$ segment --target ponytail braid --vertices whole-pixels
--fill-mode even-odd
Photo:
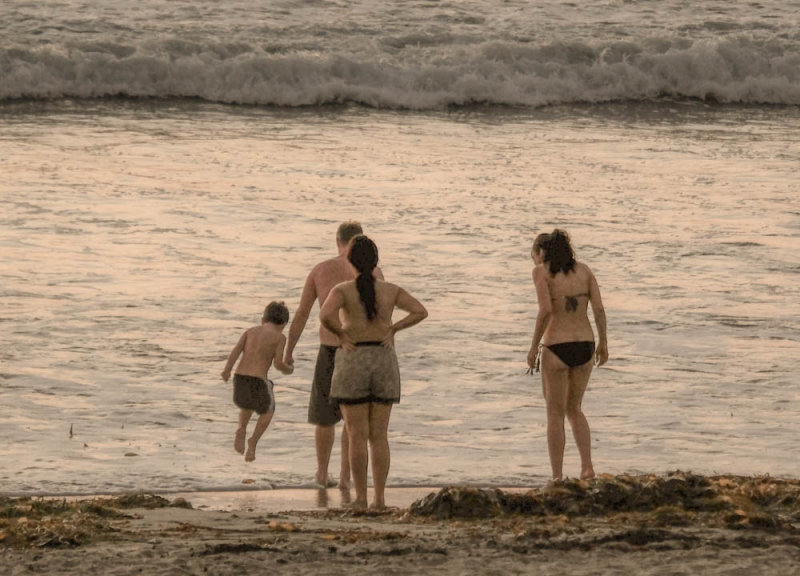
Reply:
[[[378,250],[374,242],[365,235],[357,235],[350,242],[348,259],[358,272],[356,283],[359,296],[369,320],[373,320],[377,315],[377,304],[375,286],[375,280],[373,272],[378,262]]]

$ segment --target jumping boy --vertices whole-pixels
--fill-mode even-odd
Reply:
[[[223,380],[228,383],[232,367],[241,354],[234,376],[233,402],[240,408],[239,423],[235,436],[234,447],[238,453],[244,454],[247,462],[255,461],[255,452],[258,441],[270,424],[274,412],[275,404],[272,381],[267,378],[269,369],[272,365],[285,374],[292,374],[293,366],[286,364],[283,359],[286,338],[282,333],[289,319],[289,312],[284,303],[272,301],[265,309],[260,326],[253,326],[245,331],[231,352],[225,367],[221,374]],[[259,414],[253,433],[247,443],[247,451],[245,455],[246,429],[253,412]]]

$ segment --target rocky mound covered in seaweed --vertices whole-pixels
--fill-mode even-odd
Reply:
[[[646,475],[603,476],[590,480],[569,480],[524,493],[510,493],[499,490],[467,487],[447,487],[416,502],[410,507],[409,515],[442,519],[463,519],[486,518],[509,515],[521,515],[530,517],[597,518],[615,517],[624,521],[668,526],[699,525],[733,528],[758,528],[784,530],[800,533],[800,481],[768,477],[714,476],[710,477],[674,471],[666,476]]]
[[[0,546],[23,547],[52,547],[79,546],[88,542],[112,538],[116,530],[110,521],[128,517],[124,510],[134,508],[191,507],[185,500],[179,499],[171,502],[161,497],[149,494],[131,494],[115,497],[76,501],[69,501],[65,499],[31,498],[14,498],[0,497]]]
[[[444,554],[450,557],[482,555],[488,558],[509,553],[527,555],[549,550],[636,550],[779,549],[788,557],[800,557],[800,481],[767,477],[705,476],[676,472],[665,476],[645,475],[604,476],[590,481],[568,481],[528,492],[468,487],[446,487],[412,504],[408,510],[390,510],[380,514],[357,514],[343,509],[309,512],[287,512],[279,515],[206,513],[194,510],[172,511],[166,508],[192,508],[181,498],[172,502],[158,496],[137,495],[79,501],[33,498],[0,498],[0,552],[48,548],[67,550],[96,544],[101,555],[131,543],[157,541],[174,548],[176,554],[184,554],[186,542],[195,544],[194,553],[204,541],[222,553],[270,554],[287,562],[335,551],[342,562],[365,555],[408,555],[421,561]]]
[[[718,576],[753,573],[766,576],[794,574],[800,564],[800,481],[766,477],[702,476],[677,472],[664,477],[648,475],[605,476],[588,482],[572,481],[529,492],[463,487],[448,487],[415,502],[409,509],[362,512],[340,509],[272,512],[177,509],[188,504],[147,495],[75,502],[43,499],[0,499],[0,566],[11,576],[34,573],[84,576],[88,573],[128,576],[135,574],[177,573],[239,576],[244,572],[262,573],[266,565],[290,576],[310,576],[357,572],[363,576],[436,572],[444,576],[463,574],[636,574],[656,576],[667,573]]]

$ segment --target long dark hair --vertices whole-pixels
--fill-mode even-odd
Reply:
[[[373,320],[377,315],[377,306],[375,288],[375,280],[373,272],[378,262],[378,249],[374,242],[365,235],[357,235],[351,239],[349,246],[348,259],[358,272],[356,284],[360,299],[364,306],[368,320]]]
[[[572,271],[575,266],[575,258],[568,234],[564,231],[560,229],[555,229],[540,245],[544,252],[543,261],[548,264],[551,274],[562,272],[566,274]]]

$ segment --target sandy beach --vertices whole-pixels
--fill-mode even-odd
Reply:
[[[800,565],[800,482],[767,477],[701,476],[677,472],[664,476],[611,476],[531,490],[464,487],[424,488],[392,488],[386,495],[398,506],[382,512],[358,513],[342,508],[339,490],[329,490],[328,508],[316,490],[285,490],[194,495],[194,503],[174,494],[169,498],[145,494],[89,499],[2,499],[3,513],[0,517],[0,557],[7,574],[238,574],[267,569],[284,574],[325,575],[357,570],[361,574],[407,574],[437,572],[443,574],[793,574]]]

